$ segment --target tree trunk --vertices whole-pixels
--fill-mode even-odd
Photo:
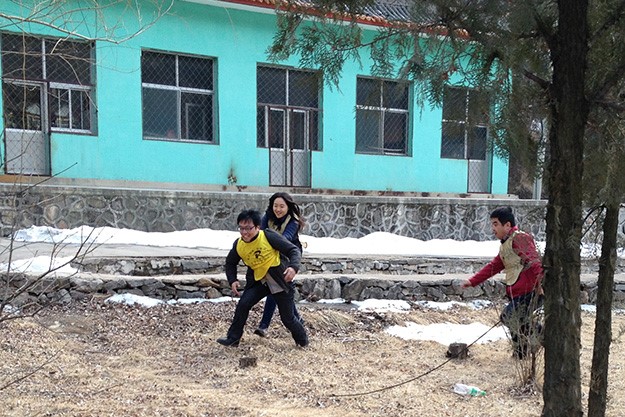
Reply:
[[[588,405],[588,417],[601,417],[605,416],[607,394],[609,353],[612,335],[611,322],[614,277],[616,258],[619,206],[618,202],[611,202],[607,207],[603,228],[603,235],[598,282],[598,288],[596,304],[597,308],[595,324],[594,345]]]
[[[587,20],[588,0],[558,0],[559,17],[557,33],[552,42],[553,74],[551,109],[552,129],[550,133],[549,196],[546,219],[546,246],[544,258],[545,274],[545,380],[543,390],[543,417],[579,417],[583,415],[581,400],[580,347],[580,334],[581,318],[579,297],[580,285],[580,254],[582,215],[582,186],[584,131],[588,115],[588,108],[584,94],[584,90],[588,45],[588,29]]]

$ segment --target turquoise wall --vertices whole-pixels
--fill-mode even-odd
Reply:
[[[72,178],[227,185],[230,174],[236,175],[238,185],[266,187],[269,182],[268,149],[256,148],[256,65],[267,61],[265,52],[272,39],[275,29],[275,15],[185,2],[180,1],[149,30],[120,44],[97,41],[97,135],[91,136],[51,133],[52,174],[71,168],[58,176]],[[355,95],[357,75],[368,75],[369,61],[363,56],[363,66],[353,63],[347,64],[338,88],[323,87],[323,151],[313,152],[312,165],[312,188],[464,193],[467,186],[467,161],[440,159],[441,110],[415,104],[413,110],[411,156],[380,156],[355,153]],[[218,144],[190,143],[142,140],[142,128],[140,56],[143,48],[215,57],[218,122]],[[507,194],[507,161],[497,160],[493,164],[492,193]],[[111,24],[117,19],[120,9],[108,8],[105,13]],[[132,33],[132,17],[126,13],[124,30]],[[297,60],[293,59],[282,64],[297,66]],[[37,33],[50,34],[47,29],[31,30]],[[98,22],[93,14],[86,19]]]

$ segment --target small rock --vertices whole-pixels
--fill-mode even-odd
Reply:
[[[255,357],[241,357],[239,361],[239,364],[240,368],[254,367],[257,366],[257,358]]]
[[[448,350],[446,354],[447,357],[452,358],[462,359],[466,359],[468,355],[468,351],[467,344],[465,343],[453,343],[449,345]]]

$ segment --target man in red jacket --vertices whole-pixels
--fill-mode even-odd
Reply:
[[[542,304],[542,291],[541,282],[543,275],[541,259],[532,236],[518,229],[514,216],[510,207],[502,207],[494,210],[490,216],[493,233],[502,243],[498,255],[471,278],[462,283],[463,288],[476,286],[505,269],[505,277],[503,281],[506,285],[506,293],[510,301],[503,310],[501,314],[501,320],[509,329],[514,347],[514,355],[521,360],[528,354],[531,344],[541,330],[532,325],[531,321],[533,312]]]

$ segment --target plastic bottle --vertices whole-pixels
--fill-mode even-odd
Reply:
[[[486,392],[477,387],[463,384],[461,383],[456,383],[453,388],[453,391],[461,395],[480,396],[485,396]]]

